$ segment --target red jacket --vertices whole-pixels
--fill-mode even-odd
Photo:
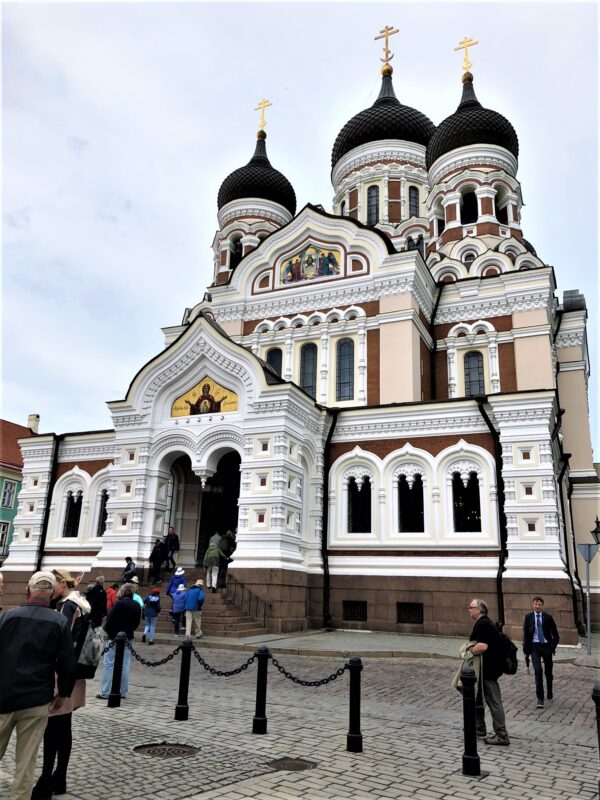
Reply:
[[[111,587],[106,589],[107,611],[110,611],[114,605],[116,601],[117,595],[117,590]]]

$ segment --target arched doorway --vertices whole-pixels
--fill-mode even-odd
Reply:
[[[168,516],[168,524],[174,526],[180,537],[181,547],[179,563],[184,566],[201,566],[209,538],[217,531],[222,534],[227,530],[237,528],[240,481],[240,457],[237,452],[227,451],[218,461],[215,474],[206,480],[206,485],[202,488],[201,479],[191,470],[191,461],[187,455],[180,455],[171,466],[171,478],[169,483],[170,509]]]

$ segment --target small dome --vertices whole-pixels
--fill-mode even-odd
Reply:
[[[332,168],[347,153],[356,147],[370,142],[387,139],[397,139],[416,143],[426,146],[435,131],[435,127],[431,120],[418,110],[401,104],[395,96],[391,75],[393,70],[384,68],[381,91],[376,101],[371,107],[360,112],[350,119],[344,126],[337,137],[332,150]]]
[[[255,152],[248,164],[232,172],[223,182],[219,190],[217,202],[219,210],[228,203],[234,200],[253,197],[268,200],[279,204],[286,208],[293,216],[296,209],[296,197],[292,185],[284,175],[272,167],[266,153],[266,133],[262,130],[257,133],[257,142]]]
[[[518,140],[517,135],[511,123],[499,113],[482,107],[475,95],[473,84],[473,75],[467,71],[463,76],[463,94],[456,112],[440,123],[430,141],[426,152],[426,162],[428,170],[443,155],[457,148],[475,144],[490,144],[502,147],[518,158]]]

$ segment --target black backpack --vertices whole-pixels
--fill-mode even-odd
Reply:
[[[498,634],[498,655],[503,674],[512,675],[516,674],[518,667],[518,649],[509,636],[502,631],[502,625],[498,622],[494,624]]]

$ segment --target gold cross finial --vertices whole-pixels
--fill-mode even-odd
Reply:
[[[260,110],[261,114],[259,127],[262,131],[266,125],[264,112],[265,108],[272,106],[273,104],[272,102],[266,99],[262,99],[258,104],[258,106],[253,110],[257,111]]]
[[[463,40],[459,43],[458,47],[454,47],[454,51],[464,50],[464,59],[463,66],[466,72],[470,70],[472,63],[469,58],[468,52],[468,48],[479,44],[479,42],[469,37],[465,36]]]
[[[390,26],[386,26],[380,31],[380,35],[374,37],[374,40],[385,39],[384,50],[384,58],[380,59],[385,65],[389,64],[394,55],[389,48],[389,37],[398,33],[399,33],[399,29],[394,29]]]

